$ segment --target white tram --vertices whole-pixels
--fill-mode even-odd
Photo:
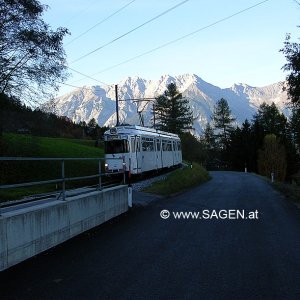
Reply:
[[[126,171],[132,174],[140,174],[144,172],[177,166],[182,163],[182,156],[180,138],[175,134],[165,132],[150,128],[133,125],[129,125],[127,126],[123,126],[113,127],[104,133],[105,157],[105,164],[106,172],[117,172],[123,169],[123,162],[125,163]]]

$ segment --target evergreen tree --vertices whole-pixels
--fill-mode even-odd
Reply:
[[[258,111],[254,117],[254,120],[257,121],[260,126],[263,130],[264,136],[268,134],[274,134],[279,137],[283,138],[286,136],[287,124],[287,118],[279,111],[274,102],[270,105],[264,103],[259,107]]]
[[[212,118],[214,125],[216,139],[220,147],[220,149],[225,150],[227,147],[229,142],[230,134],[233,128],[233,123],[236,119],[232,117],[230,108],[226,99],[222,98],[215,104],[213,115]]]
[[[167,86],[167,90],[163,94],[156,98],[155,111],[154,109],[155,117],[157,122],[156,127],[161,130],[174,133],[179,134],[189,129],[192,129],[193,119],[192,112],[189,106],[189,101],[183,97],[181,93],[177,89],[176,84],[172,83]]]
[[[88,122],[87,127],[92,130],[92,129],[96,128],[97,124],[96,120],[94,119],[96,118],[93,118]]]
[[[99,126],[94,118],[93,118],[88,122],[87,127],[87,135],[91,136],[94,139],[100,138],[99,137],[98,135],[100,127]]]
[[[246,119],[241,128],[238,127],[234,130],[231,133],[230,143],[228,151],[229,155],[228,155],[233,169],[239,171],[243,171],[246,167],[248,171],[256,171],[256,162],[257,158],[256,156],[256,152],[253,141],[253,133],[251,127],[251,125],[247,119]]]
[[[208,158],[204,143],[203,143],[197,138],[189,132],[184,132],[186,133],[181,134],[180,138],[181,138],[182,151],[183,155],[183,159],[189,162],[197,162],[201,164],[206,164]]]
[[[216,147],[216,143],[215,138],[214,131],[212,127],[208,122],[204,130],[204,143],[206,147],[207,151],[212,152]]]
[[[230,142],[228,146],[227,153],[228,151],[228,160],[233,171],[234,170],[241,171],[244,169],[245,165],[245,156],[243,139],[242,138],[243,136],[241,128],[237,127],[231,131],[230,134]]]
[[[206,167],[210,169],[214,169],[215,167],[215,161],[217,157],[217,150],[215,137],[213,128],[212,127],[208,122],[204,130],[204,132],[202,138],[205,149],[207,159],[206,162]]]

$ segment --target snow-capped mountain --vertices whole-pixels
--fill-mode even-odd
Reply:
[[[152,98],[164,93],[168,84],[175,83],[178,89],[184,97],[188,98],[195,117],[194,126],[197,135],[201,133],[207,122],[210,122],[214,106],[219,99],[224,98],[227,100],[233,115],[236,119],[238,124],[241,124],[247,117],[250,121],[260,105],[264,102],[268,104],[275,103],[283,113],[289,113],[285,107],[287,100],[287,94],[283,90],[283,83],[277,83],[263,87],[254,87],[244,84],[234,84],[232,87],[223,89],[206,82],[196,75],[185,74],[173,77],[169,75],[164,75],[158,80],[148,80],[137,77],[129,77],[118,83],[118,96],[120,100],[129,99]],[[97,121],[100,126],[108,126],[115,125],[116,121],[115,104],[115,86],[101,86],[83,87],[54,100],[54,105],[56,113],[62,116],[66,116],[76,122],[84,121],[87,122],[93,118]],[[137,111],[143,110],[145,125],[152,126],[152,102],[135,102],[131,100],[130,101],[119,101],[119,113],[120,123],[135,124],[139,124],[139,119]]]

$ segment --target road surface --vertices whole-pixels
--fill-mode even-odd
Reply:
[[[158,198],[146,206],[137,207],[115,219],[36,257],[0,273],[0,299],[273,299],[300,299],[300,211],[259,177],[249,174],[230,172],[212,172],[212,180],[187,192],[168,198]],[[200,212],[201,219],[175,219],[173,213],[180,212]],[[160,218],[161,210],[168,210],[171,216],[166,219]],[[236,210],[244,212],[248,219],[241,219]],[[164,212],[163,217],[168,215]]]

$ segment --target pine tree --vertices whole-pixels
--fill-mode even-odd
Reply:
[[[97,139],[98,132],[100,127],[99,126],[94,118],[93,118],[88,122],[87,127],[87,134],[93,138],[93,139]]]
[[[259,107],[258,111],[254,117],[254,120],[258,122],[259,125],[263,128],[264,134],[264,135],[269,134],[274,134],[279,137],[284,138],[286,135],[287,124],[287,120],[285,116],[279,111],[274,102],[270,105],[264,103]]]
[[[222,98],[215,104],[212,120],[213,118],[216,139],[221,149],[224,150],[227,148],[229,142],[230,134],[233,128],[233,123],[236,119],[232,117],[230,108],[226,99]]]
[[[192,129],[193,119],[192,112],[189,106],[189,102],[187,99],[183,98],[182,94],[178,91],[175,83],[172,83],[167,86],[167,90],[163,94],[156,98],[155,108],[154,112],[155,114],[155,118],[157,122],[156,127],[161,130],[174,133],[179,134],[189,129]]]
[[[215,138],[214,131],[212,127],[208,122],[204,130],[204,143],[207,150],[208,151],[212,151],[214,150],[216,145],[215,144]]]
[[[247,119],[246,119],[240,128],[239,126],[231,132],[230,138],[230,142],[228,150],[228,156],[233,170],[242,171],[246,169],[251,172],[256,171],[257,167],[256,168],[257,162],[257,158],[256,154],[257,150],[255,147],[254,138],[253,140],[254,135],[252,130],[251,125]]]

